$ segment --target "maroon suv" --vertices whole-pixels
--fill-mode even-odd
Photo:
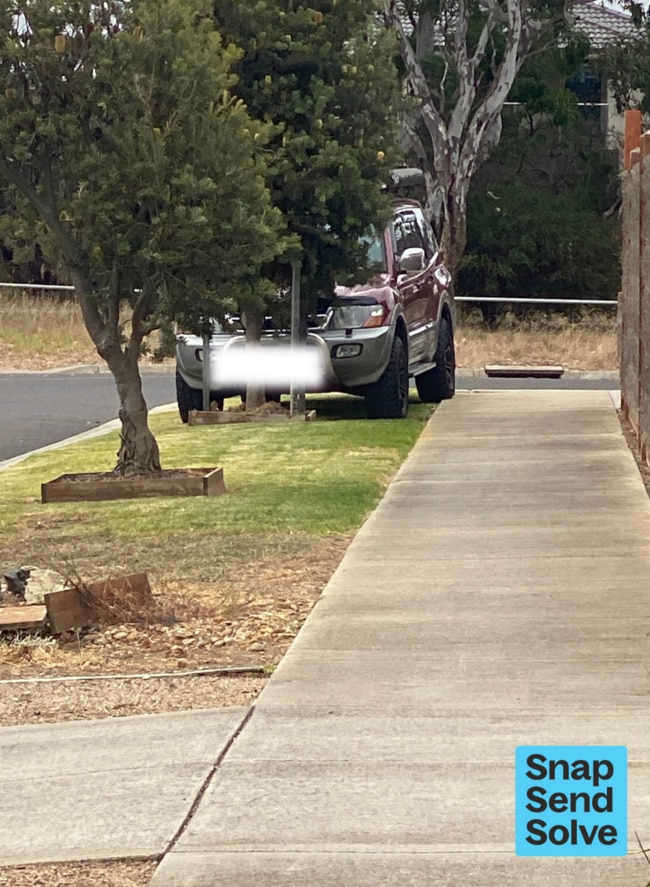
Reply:
[[[431,227],[426,221],[420,204],[412,200],[400,199],[395,202],[393,218],[381,237],[368,238],[369,260],[377,272],[368,283],[349,288],[337,287],[334,301],[308,330],[306,347],[317,352],[320,369],[318,382],[306,385],[309,391],[340,391],[364,396],[368,418],[402,418],[407,414],[409,377],[414,376],[419,397],[426,402],[436,402],[453,397],[455,389],[454,311],[451,276],[443,263]],[[177,387],[179,410],[185,422],[190,409],[200,409],[202,400],[202,340],[196,337],[184,335],[179,337],[177,347]],[[210,365],[215,368],[215,383],[211,398],[221,402],[225,396],[245,393],[245,386],[219,386],[219,365],[245,347],[244,333],[219,329],[212,337]],[[262,359],[273,350],[289,338],[276,330],[262,336]],[[275,382],[274,393],[289,389],[288,384]]]

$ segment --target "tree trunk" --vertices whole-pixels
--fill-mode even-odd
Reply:
[[[121,422],[121,442],[114,473],[118,475],[149,475],[159,473],[161,469],[158,444],[148,425],[148,410],[143,394],[138,362],[141,348],[142,335],[137,326],[133,329],[131,338],[124,348],[120,345],[118,325],[119,311],[119,298],[109,315],[115,320],[113,324],[106,324],[89,294],[93,291],[90,284],[83,276],[73,271],[71,275],[75,290],[75,294],[81,309],[84,322],[98,353],[106,362],[115,380],[120,402],[119,418]]]
[[[418,101],[407,122],[408,137],[425,172],[427,195],[425,210],[436,231],[446,264],[455,277],[466,246],[467,194],[474,174],[501,137],[501,113],[517,73],[545,27],[552,31],[554,16],[538,21],[528,5],[518,0],[504,0],[503,4],[485,3],[479,32],[472,18],[470,4],[441,1],[435,5],[436,13],[425,10],[418,12],[415,27],[415,44],[405,29],[405,19],[399,0],[384,0],[385,21],[396,33],[409,91]],[[422,63],[434,50],[444,65],[443,73],[436,82],[429,82]],[[449,36],[444,45],[437,48],[432,35],[445,32],[445,24],[453,19],[455,23],[453,39]],[[502,53],[493,55],[494,33],[502,27],[506,38]],[[450,103],[444,87],[448,76],[453,76],[456,84],[453,99]],[[490,69],[490,82],[485,81],[482,68],[486,63]],[[481,85],[487,87],[479,97],[478,90]]]
[[[114,473],[122,476],[129,475],[149,475],[159,473],[161,468],[158,444],[148,425],[148,409],[142,393],[142,385],[137,358],[123,352],[107,361],[115,380],[120,400],[119,418],[121,422],[121,441]]]
[[[246,347],[251,345],[255,348],[259,348],[262,333],[263,319],[263,309],[250,309],[246,308]],[[247,383],[246,402],[246,412],[252,412],[260,407],[266,400],[264,385],[260,382],[254,380]]]
[[[451,189],[447,196],[448,213],[443,235],[443,252],[448,269],[455,279],[461,261],[465,252],[467,237],[467,203],[466,198],[468,184]]]

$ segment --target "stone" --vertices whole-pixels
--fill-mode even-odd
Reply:
[[[29,577],[25,591],[25,598],[28,603],[35,603],[44,604],[44,594],[58,592],[63,590],[69,585],[63,575],[52,569],[29,565],[23,568],[29,571]]]

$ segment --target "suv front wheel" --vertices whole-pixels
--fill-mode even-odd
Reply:
[[[192,388],[187,384],[178,370],[176,372],[176,385],[177,401],[180,417],[183,423],[187,423],[189,418],[189,412],[193,410],[201,411],[203,408],[203,393],[202,389],[196,389]],[[219,409],[223,410],[223,398],[220,393],[211,392],[210,397],[211,402],[216,401]]]
[[[450,324],[445,316],[440,321],[438,344],[435,356],[436,367],[416,376],[415,380],[419,398],[426,403],[437,403],[453,397],[455,393],[455,373],[456,369],[454,341]]]
[[[408,407],[408,383],[409,379],[406,349],[400,337],[396,335],[392,343],[390,359],[386,368],[379,380],[368,388],[365,395],[366,410],[368,418],[372,419],[389,418],[403,418],[407,415]]]

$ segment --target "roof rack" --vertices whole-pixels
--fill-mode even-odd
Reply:
[[[398,193],[404,189],[416,187],[423,187],[425,183],[424,174],[422,170],[418,168],[403,168],[391,169],[391,182],[386,186],[386,190],[394,193]]]

